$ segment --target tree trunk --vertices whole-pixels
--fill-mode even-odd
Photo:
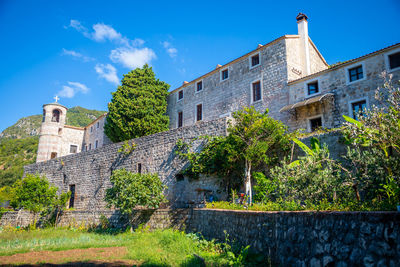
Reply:
[[[248,197],[248,204],[251,205],[252,201],[252,194],[251,177],[251,162],[247,160],[245,162],[245,192]]]

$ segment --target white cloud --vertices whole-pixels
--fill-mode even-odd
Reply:
[[[93,61],[95,59],[90,57],[89,57],[82,54],[78,52],[72,50],[68,50],[63,48],[62,54],[64,55],[68,55],[73,57],[74,58],[83,60],[85,62]]]
[[[128,68],[134,69],[135,68],[141,67],[146,63],[150,64],[153,59],[156,59],[156,55],[152,49],[146,47],[142,48],[125,47],[121,47],[111,51],[110,55],[110,59],[115,63],[119,63]]]
[[[57,92],[60,97],[71,98],[75,96],[75,94],[79,92],[86,93],[89,91],[89,88],[85,85],[81,83],[77,82],[68,82],[67,81],[68,85],[64,85],[61,91]]]
[[[95,67],[96,72],[98,73],[100,77],[116,85],[119,85],[119,80],[117,74],[116,68],[110,64],[97,64]]]
[[[108,25],[106,25],[102,23],[98,23],[98,24],[93,25],[94,32],[92,34],[92,38],[96,41],[101,42],[107,40],[107,39],[112,41],[113,40],[120,40],[122,39],[122,35],[115,30],[115,29]]]
[[[171,43],[167,41],[163,41],[165,42],[162,42],[162,44],[168,54],[171,58],[173,58],[177,56],[178,50],[174,47],[173,47]]]

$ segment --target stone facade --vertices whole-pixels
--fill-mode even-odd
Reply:
[[[131,224],[135,228],[140,225],[154,229],[174,228],[200,234],[209,239],[216,239],[220,241],[225,241],[225,233],[229,234],[229,239],[234,240],[243,246],[250,245],[252,250],[262,254],[270,259],[273,266],[400,266],[400,212],[264,212],[197,209],[161,209],[159,210],[135,210]],[[96,211],[65,211],[61,217],[59,224],[64,226],[95,225],[99,224],[103,215],[108,219],[111,226],[124,228],[129,225],[126,217],[116,211],[108,210]],[[9,212],[4,214],[0,221],[0,226],[11,225],[17,225],[24,226],[33,221],[32,215],[25,213]]]
[[[224,193],[218,179],[209,178],[190,181],[177,175],[187,163],[175,154],[176,144],[179,139],[189,141],[197,137],[207,135],[214,136],[226,134],[226,117],[208,122],[201,122],[191,126],[159,133],[131,140],[137,145],[131,154],[126,155],[118,151],[124,143],[116,143],[103,146],[95,150],[85,151],[30,165],[25,166],[25,173],[39,173],[45,175],[53,185],[59,188],[60,192],[68,192],[73,186],[75,191],[73,207],[79,210],[97,210],[105,207],[104,196],[106,188],[111,186],[109,178],[113,170],[123,168],[133,172],[138,172],[139,166],[143,173],[157,173],[168,189],[165,193],[170,205],[179,207],[198,204],[211,195],[215,198],[224,198]],[[203,140],[197,140],[193,142],[194,149],[198,149]]]
[[[106,114],[105,114],[100,117],[85,127],[85,131],[83,141],[83,150],[86,151],[99,148],[105,145],[113,143],[109,140],[109,139],[104,133],[104,125],[106,121]]]

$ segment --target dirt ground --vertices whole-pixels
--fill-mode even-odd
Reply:
[[[59,251],[43,251],[22,253],[9,256],[0,256],[0,265],[3,266],[17,265],[24,266],[97,266],[125,266],[140,265],[140,262],[137,261],[121,259],[127,252],[126,247],[108,247],[104,248],[98,248],[78,249]]]

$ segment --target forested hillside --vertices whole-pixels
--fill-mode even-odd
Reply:
[[[38,140],[42,116],[40,115],[34,115],[19,119],[16,123],[3,131],[0,135],[0,187],[7,185],[10,185],[22,176],[23,172],[23,166],[29,164],[34,163],[36,159]],[[98,117],[105,113],[104,111],[90,110],[80,107],[74,107],[68,110],[66,124],[74,126],[83,127],[87,125]]]

